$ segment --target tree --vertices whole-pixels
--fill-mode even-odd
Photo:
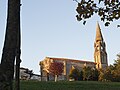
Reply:
[[[69,77],[72,79],[77,80],[79,79],[80,75],[80,73],[78,69],[74,68],[73,67],[70,71]]]
[[[90,80],[91,76],[92,76],[92,72],[91,67],[86,67],[86,65],[83,69],[83,80],[88,80],[86,81]]]
[[[0,90],[13,90],[12,81],[13,83],[14,68],[15,56],[17,61],[16,62],[18,63],[17,66],[20,62],[20,0],[8,0],[8,6],[7,19],[6,32],[4,45],[3,50],[1,61],[0,68]],[[17,89],[18,90],[19,90],[19,84]],[[19,70],[19,66],[17,69]],[[19,83],[19,80],[18,81]]]
[[[99,72],[99,78],[98,79],[99,81],[103,81],[104,79],[104,73],[103,69],[100,69]]]
[[[53,75],[54,77],[55,75],[55,83],[57,80],[58,76],[62,74],[63,72],[63,67],[64,67],[63,63],[59,62],[53,62],[52,64],[51,62],[49,69],[49,73]]]
[[[107,68],[103,71],[104,75],[103,76],[103,80],[101,81],[114,81],[114,76],[112,71],[114,70],[110,69],[110,67]]]
[[[99,73],[99,71],[95,68],[91,68],[92,74],[91,75],[91,79],[90,80],[94,81],[98,81]]]
[[[119,81],[120,83],[120,56],[118,53],[117,57],[118,55],[117,61],[116,59],[114,64],[109,66],[109,67],[104,70],[100,71],[99,80],[104,81]]]
[[[120,19],[120,1],[118,0],[97,0],[99,1],[91,0],[81,0],[79,3],[77,0],[73,0],[75,1],[79,4],[78,5],[76,10],[78,14],[79,15],[76,15],[78,21],[83,21],[84,26],[85,24],[87,19],[91,18],[95,13],[98,14],[99,18],[100,16],[101,21],[105,22],[105,26],[108,26],[110,23],[111,22],[115,21]],[[117,26],[120,27],[120,25]]]
[[[120,83],[120,54],[118,54],[117,57],[118,57],[116,61],[115,59],[115,64],[114,62],[113,67],[112,71],[115,78],[114,77],[114,81],[119,81]]]

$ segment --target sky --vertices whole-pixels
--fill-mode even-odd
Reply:
[[[69,59],[71,59],[94,61],[94,44],[96,32],[96,25],[98,20],[101,29],[104,40],[106,44],[106,49],[108,56],[108,64],[113,64],[115,59],[117,58],[116,56],[120,51],[120,44],[119,40],[120,36],[120,28],[116,28],[118,23],[120,24],[120,20],[118,21],[113,22],[109,27],[105,27],[103,22],[101,22],[99,17],[95,14],[91,19],[87,20],[87,21],[86,25],[83,25],[82,22],[77,21],[76,18],[77,13],[76,10],[77,4],[75,1],[71,0],[28,0],[22,0],[21,3],[22,3],[21,12],[21,30],[22,42],[21,47],[22,53],[21,58],[22,60],[21,67],[30,68],[28,69],[33,70],[34,73],[39,74],[40,74],[40,70],[39,63],[41,61],[46,57],[71,58]],[[0,0],[0,56],[1,58],[4,41],[6,27],[7,5],[7,0]]]

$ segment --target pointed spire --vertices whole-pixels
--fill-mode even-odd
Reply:
[[[98,22],[97,21],[96,32],[96,41],[103,41],[103,39],[100,27]]]

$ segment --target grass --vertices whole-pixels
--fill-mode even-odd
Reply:
[[[49,82],[33,81],[21,81],[21,89],[19,90],[120,90],[120,82],[104,82],[90,81],[79,81],[69,82],[65,81],[53,82],[49,81]]]

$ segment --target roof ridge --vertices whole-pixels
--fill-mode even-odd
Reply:
[[[82,60],[74,59],[66,58],[62,58],[50,57],[45,57],[48,58],[52,59],[56,59],[60,60],[58,59],[64,60],[62,59],[67,60],[76,61],[85,62],[94,63],[96,62],[90,61]]]

